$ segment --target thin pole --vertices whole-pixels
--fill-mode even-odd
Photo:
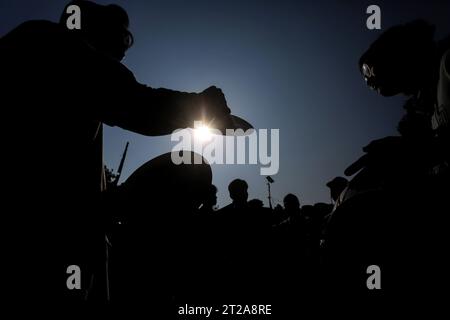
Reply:
[[[129,144],[127,141],[126,146],[121,159],[117,173],[117,174],[116,178],[114,182],[115,186],[117,186],[121,175],[125,160],[126,157]]]
[[[269,206],[271,210],[273,209],[271,199],[272,198],[271,195],[271,189],[269,181],[268,183],[267,181],[268,191]]]

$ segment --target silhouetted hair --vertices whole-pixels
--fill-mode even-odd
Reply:
[[[228,189],[231,194],[234,190],[244,189],[248,189],[248,185],[246,181],[241,179],[235,179],[229,184]]]
[[[263,203],[260,199],[253,199],[249,201],[248,202],[249,209],[250,208],[256,209],[263,208],[264,204]]]
[[[430,46],[429,45],[434,43],[434,38],[435,26],[423,20],[414,20],[414,21],[401,25],[394,26],[382,33],[379,37],[360,58],[359,63],[360,71],[363,64],[367,62],[371,64],[378,60],[389,61],[399,61],[407,59],[411,56],[426,56],[430,54],[429,50]],[[404,55],[405,52],[409,52],[407,56]]]
[[[336,189],[344,190],[343,189],[348,185],[348,181],[346,178],[339,176],[334,178],[326,184],[326,186],[333,190]]]
[[[283,201],[286,205],[286,203],[291,204],[296,207],[300,207],[300,202],[297,196],[293,194],[289,193],[284,197]]]
[[[113,40],[116,41],[116,39],[111,39],[116,33],[127,33],[123,35],[129,39],[127,46],[128,48],[132,46],[134,41],[132,34],[127,29],[129,26],[129,18],[127,12],[120,6],[111,4],[109,5],[100,5],[90,1],[84,0],[73,0],[66,5],[60,19],[60,24],[65,25],[69,15],[66,11],[69,6],[76,5],[80,8],[81,14],[81,30],[72,30],[72,32],[77,32],[87,39],[95,43],[103,40],[105,42]]]

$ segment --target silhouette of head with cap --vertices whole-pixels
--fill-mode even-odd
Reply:
[[[297,196],[293,194],[289,193],[284,197],[283,202],[285,210],[291,212],[298,211],[300,208],[300,202]]]
[[[345,178],[339,176],[334,178],[325,185],[330,189],[331,199],[336,202],[342,192],[347,186],[349,181]]]
[[[178,209],[180,214],[185,211],[189,212],[198,208],[210,195],[211,191],[216,189],[212,185],[212,174],[211,167],[201,155],[189,151],[185,151],[191,159],[191,164],[182,163],[177,165],[172,162],[172,153],[166,153],[148,161],[131,174],[123,185],[124,191],[133,197],[140,204],[159,206],[165,208],[169,208],[172,214]],[[139,205],[141,210],[146,210],[144,205]],[[198,161],[199,164],[193,164]]]
[[[415,94],[428,83],[433,75],[434,62],[436,53],[436,44],[433,39],[435,27],[422,20],[417,20],[406,24],[395,26],[384,32],[369,48],[361,57],[359,61],[359,68],[368,86],[379,93],[384,96],[391,96],[402,93],[406,95],[411,95]]]
[[[204,198],[202,205],[202,207],[203,211],[213,211],[215,206],[217,205],[217,188],[215,185],[211,184],[207,190],[205,191]]]
[[[247,204],[248,196],[248,185],[246,181],[244,180],[239,179],[235,179],[229,184],[228,188],[230,196],[230,197],[233,201],[234,206],[243,206]]]
[[[69,31],[79,34],[86,42],[97,50],[114,59],[119,61],[123,59],[125,53],[133,44],[133,37],[128,29],[129,25],[129,20],[127,12],[121,7],[117,5],[101,5],[85,0],[74,0],[66,5],[60,19],[60,24],[65,26],[70,14],[68,14],[66,9],[71,5],[75,5],[80,8],[81,30],[74,29]]]

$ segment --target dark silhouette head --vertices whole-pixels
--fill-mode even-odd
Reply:
[[[119,6],[115,5],[101,5],[85,0],[74,0],[66,5],[60,19],[60,24],[65,26],[67,20],[70,15],[65,12],[70,5],[76,5],[80,8],[81,14],[81,30],[69,30],[72,32],[77,33],[86,41],[97,50],[119,61],[123,59],[125,53],[132,45],[134,40],[132,34],[128,31],[129,24],[129,20],[127,12]]]
[[[204,203],[205,195],[211,190],[212,174],[211,168],[207,161],[198,154],[186,151],[191,158],[191,164],[174,164],[172,160],[172,153],[167,153],[159,156],[147,162],[140,167],[127,179],[123,185],[124,190],[130,194],[140,206],[140,210],[144,210],[151,204],[163,207],[172,214],[179,210],[180,212],[198,209],[202,203]],[[196,160],[200,159],[201,164],[194,164]]]
[[[429,81],[432,74],[434,62],[434,57],[436,53],[436,45],[433,38],[435,27],[422,20],[417,20],[406,24],[395,26],[384,32],[369,48],[362,56],[359,61],[359,68],[368,86],[377,91],[384,96],[392,96],[401,93],[408,95],[416,94]]]
[[[216,206],[217,202],[217,188],[216,186],[212,184],[208,189],[205,193],[205,198],[203,202],[203,207],[211,209]]]
[[[330,194],[333,201],[337,201],[337,200],[342,192],[347,186],[348,185],[348,181],[346,178],[338,176],[333,179],[326,184],[326,185],[330,190]]]
[[[300,209],[300,202],[298,198],[298,197],[293,194],[290,193],[285,196],[283,200],[285,210],[290,211],[296,211]]]
[[[248,204],[249,208],[254,209],[259,209],[263,208],[264,204],[263,203],[260,199],[253,199],[249,201],[248,200]]]
[[[229,184],[228,188],[230,196],[230,197],[233,201],[234,204],[238,204],[239,205],[247,203],[248,197],[248,185],[246,181],[244,180],[239,179],[235,179]]]

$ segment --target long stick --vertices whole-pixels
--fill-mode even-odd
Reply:
[[[117,173],[116,178],[114,182],[114,185],[117,186],[121,175],[125,160],[126,157],[129,144],[127,141],[126,146],[121,159]]]
[[[270,184],[269,182],[267,183],[268,187],[268,195],[269,193],[268,197],[269,201],[269,206],[271,210],[273,209],[271,200],[272,196],[271,198],[271,191]]]

